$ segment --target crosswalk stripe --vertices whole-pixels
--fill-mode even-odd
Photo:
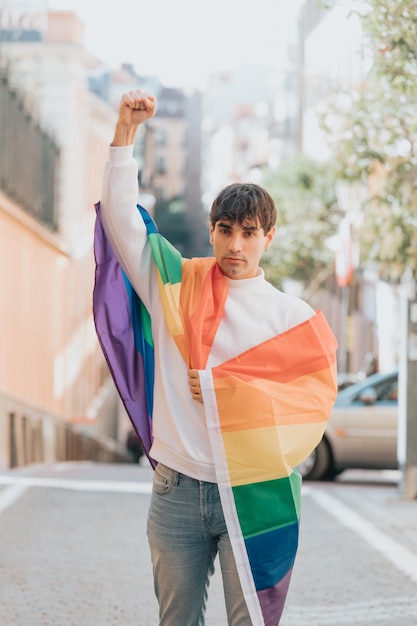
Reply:
[[[20,476],[0,475],[0,485],[11,485],[26,489],[30,487],[53,488],[92,492],[108,492],[125,493],[150,494],[152,490],[152,482],[118,481],[88,480],[48,478],[29,476]]]

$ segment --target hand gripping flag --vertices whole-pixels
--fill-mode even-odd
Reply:
[[[211,369],[206,368],[207,359],[221,318],[227,294],[227,283],[213,258],[185,260],[158,232],[155,225],[144,209],[138,207],[145,222],[157,271],[161,298],[168,327],[188,366],[199,370],[208,430],[224,513],[248,609],[254,626],[278,626],[283,610],[298,546],[301,491],[301,478],[295,467],[308,456],[322,438],[337,393],[336,372],[336,340],[323,315],[319,311],[310,319],[278,335]],[[93,298],[94,315],[98,337],[119,393],[151,463],[156,464],[149,456],[152,434],[153,350],[151,320],[115,258],[100,223],[100,207],[98,203],[95,239],[96,274]]]

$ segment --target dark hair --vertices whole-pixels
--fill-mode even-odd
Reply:
[[[266,190],[255,184],[251,183],[234,183],[224,188],[217,196],[212,205],[210,213],[210,220],[213,227],[220,220],[224,220],[243,225],[259,221],[260,225],[263,229],[266,235],[275,224],[277,219],[277,211],[274,201],[270,195]]]

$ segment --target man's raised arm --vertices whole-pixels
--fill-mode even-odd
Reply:
[[[127,92],[121,97],[118,116],[114,131],[114,137],[109,149],[109,156],[105,164],[101,194],[101,221],[108,239],[119,262],[135,289],[149,309],[151,295],[151,276],[149,272],[151,264],[150,252],[146,250],[146,227],[136,207],[138,200],[138,165],[133,156],[134,140],[139,125],[145,122],[155,114],[155,98],[147,92],[138,89]]]

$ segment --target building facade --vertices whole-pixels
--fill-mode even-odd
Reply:
[[[76,15],[71,13],[49,13],[43,22],[45,30],[31,30],[25,35],[8,39],[4,34],[1,49],[3,92],[0,115],[10,130],[14,149],[3,156],[6,160],[19,151],[20,157],[4,169],[0,187],[0,293],[0,467],[40,460],[68,459],[70,426],[77,424],[95,438],[113,438],[116,428],[117,401],[109,380],[109,374],[96,337],[92,314],[92,290],[94,282],[93,234],[95,218],[94,203],[99,200],[102,170],[115,119],[113,111],[88,89],[87,71],[98,62],[85,52],[82,43],[82,27]],[[47,214],[37,210],[36,198],[30,196],[36,185],[29,186],[31,173],[45,169],[31,167],[31,162],[41,162],[45,155],[31,140],[31,133],[40,129],[56,149],[53,176],[45,184],[49,190],[51,207]],[[10,186],[10,177],[17,178],[17,185]]]

